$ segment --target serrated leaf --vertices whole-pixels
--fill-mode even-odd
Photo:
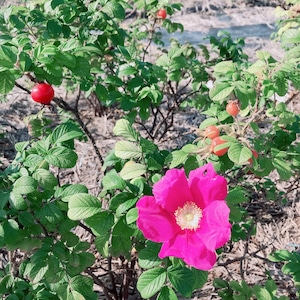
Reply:
[[[165,283],[167,275],[166,270],[162,268],[156,268],[145,271],[139,278],[137,284],[137,288],[143,298],[147,299],[153,296],[162,288]]]
[[[13,88],[15,83],[16,78],[11,72],[7,71],[2,71],[4,72],[0,72],[0,94],[5,95],[9,93]]]
[[[243,189],[239,187],[235,187],[235,188],[229,191],[226,198],[226,202],[230,205],[238,204],[241,203],[249,201],[249,200],[246,196],[245,197],[246,193]]]
[[[117,189],[122,190],[126,187],[126,183],[119,175],[115,170],[112,170],[109,172],[103,177],[102,182],[103,188],[106,190],[110,190]]]
[[[111,17],[119,19],[124,19],[125,17],[125,10],[121,4],[116,1],[112,0],[114,1],[108,1],[104,7],[101,9]]]
[[[193,268],[190,270],[193,272],[194,280],[193,290],[195,290],[199,289],[203,287],[207,281],[208,277],[208,273],[209,272],[200,270]]]
[[[161,245],[157,243],[148,242],[145,248],[142,249],[139,253],[138,263],[141,268],[148,269],[159,266],[162,262],[162,261],[158,256],[158,254],[161,248]]]
[[[21,177],[15,181],[13,191],[14,193],[23,194],[27,194],[31,193],[35,191],[37,186],[37,183],[35,179],[29,176],[23,176]]]
[[[134,161],[130,161],[126,163],[120,172],[120,176],[125,180],[128,180],[141,176],[146,173],[147,170],[145,165],[138,163],[132,162]]]
[[[234,65],[232,61],[224,61],[217,63],[214,67],[214,72],[222,74],[231,73],[232,73],[236,70],[235,69]]]
[[[100,236],[110,231],[114,223],[114,216],[112,212],[106,211],[102,211],[98,213],[89,218],[86,219],[85,222],[91,229],[96,236]]]
[[[170,167],[170,168],[174,168],[185,162],[185,161],[189,155],[190,154],[182,150],[174,150],[170,155],[171,162]]]
[[[214,125],[218,123],[218,119],[216,118],[210,117],[212,118],[208,118],[201,122],[200,126],[199,127],[200,130],[202,130],[211,125]]]
[[[92,289],[93,287],[93,282],[92,278],[90,278],[86,276],[80,275],[78,275],[70,279],[70,283],[69,284],[72,289],[79,291],[83,289]]]
[[[114,134],[118,136],[121,136],[125,138],[130,141],[137,141],[139,136],[138,134],[133,128],[129,121],[125,119],[121,119],[117,121],[115,126],[113,130]]]
[[[72,150],[68,148],[64,147],[60,146],[62,147],[56,147],[51,149],[45,157],[45,159],[48,163],[61,168],[71,168],[75,166],[78,158],[77,154]]]
[[[70,196],[68,204],[69,209],[68,210],[68,217],[72,220],[80,220],[85,219],[91,217],[96,214],[101,210],[101,202],[95,197],[89,194],[81,193],[82,194],[77,194]]]
[[[0,66],[2,67],[13,68],[13,67],[17,60],[17,56],[16,52],[17,50],[15,47],[16,51],[13,51],[14,48],[13,47],[9,47],[5,45],[0,45]]]
[[[132,75],[137,73],[137,69],[129,64],[124,64],[119,67],[118,75],[120,76],[120,77]]]
[[[220,101],[224,100],[233,92],[234,88],[233,86],[232,86],[228,83],[217,83],[211,90],[210,88],[209,94],[210,98],[214,101]]]
[[[273,262],[281,262],[291,260],[293,258],[293,254],[289,251],[287,250],[277,250],[269,255],[268,258],[270,260]]]
[[[13,207],[18,210],[27,210],[25,209],[29,206],[28,205],[26,201],[23,197],[22,194],[16,193],[12,191],[10,194],[10,198],[9,201],[12,206]],[[1,198],[1,202],[2,201],[6,199]]]
[[[86,186],[79,184],[72,184],[72,185],[65,187],[60,188],[62,189],[57,190],[57,193],[54,195],[57,197],[61,197],[62,199],[62,201],[67,202],[69,201],[69,197],[75,194],[82,193],[88,193],[88,190]]]
[[[192,294],[194,285],[194,276],[193,272],[189,269],[185,267],[179,266],[181,267],[175,267],[177,268],[171,267],[168,271],[168,277],[174,288],[180,293],[184,296],[189,298]]]
[[[95,245],[100,254],[104,257],[108,257],[109,255],[109,249],[110,233],[108,232],[106,233],[96,237],[95,240]]]
[[[237,164],[242,164],[248,161],[252,156],[252,151],[247,147],[243,146],[240,144],[235,143],[230,147],[229,148],[228,152],[228,156],[230,160]]]
[[[59,36],[62,32],[62,28],[60,24],[57,20],[48,20],[47,25],[46,23],[48,33],[51,38],[58,38]]]
[[[300,33],[298,29],[290,29],[286,31],[282,34],[282,43],[286,45],[287,44],[289,44],[300,43]]]
[[[45,274],[47,271],[49,267],[47,264],[46,266],[44,262],[40,262],[42,263],[35,264],[31,270],[29,274],[30,279],[32,280],[33,284],[35,284],[39,282],[43,279]]]
[[[70,140],[83,136],[83,132],[74,124],[70,122],[66,122],[68,123],[64,123],[55,128],[52,134],[51,135],[51,141],[54,143],[52,144],[57,144]]]
[[[133,208],[129,210],[126,215],[126,222],[127,224],[131,224],[135,222],[136,222],[136,221],[138,217],[138,212],[137,208]]]
[[[291,178],[292,174],[291,170],[291,166],[286,162],[282,159],[280,158],[274,157],[272,161],[272,163],[275,168],[280,176],[281,179],[284,180],[288,180]]]
[[[176,294],[170,287],[166,286],[164,286],[161,290],[156,300],[178,300],[178,298]]]
[[[48,203],[40,209],[37,213],[43,222],[45,220],[52,224],[57,224],[63,220],[64,218],[62,211],[59,208],[56,203],[57,202],[52,202]]]
[[[41,186],[46,190],[52,190],[58,183],[57,178],[49,171],[45,169],[37,169],[32,175],[34,179],[36,179],[40,186]]]
[[[131,142],[127,141],[118,141],[115,145],[115,155],[120,158],[123,159],[130,159],[137,158],[137,159],[142,157],[142,150],[140,146]]]
[[[253,287],[253,291],[255,295],[257,298],[257,300],[272,300],[272,296],[269,291],[265,288],[261,287],[263,286],[256,285]]]

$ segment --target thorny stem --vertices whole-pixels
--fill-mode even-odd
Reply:
[[[113,298],[111,297],[107,288],[101,279],[97,276],[88,268],[88,269],[84,271],[92,278],[94,282],[102,288],[104,293],[107,300],[113,300]]]
[[[99,160],[102,166],[104,164],[104,160],[102,156],[98,147],[97,147],[95,139],[82,120],[79,113],[77,109],[75,109],[62,99],[60,98],[54,97],[53,101],[61,108],[66,111],[68,111],[72,113],[75,117],[80,126],[89,139]],[[16,82],[15,81],[15,86],[21,89],[29,94],[31,93],[30,90],[29,90]],[[76,97],[79,98],[80,94]]]
[[[115,299],[118,299],[118,294],[116,289],[116,285],[114,275],[112,271],[112,258],[110,255],[107,260],[108,262],[108,267],[110,279],[111,279],[112,291],[115,297]]]
[[[142,61],[144,62],[145,60],[145,56],[146,58],[147,51],[150,46],[152,42],[155,30],[155,27],[157,20],[155,17],[153,24],[151,26],[150,30],[147,32],[150,32],[150,35],[148,43],[143,51],[143,56]]]

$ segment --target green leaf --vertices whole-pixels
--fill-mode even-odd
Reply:
[[[231,83],[227,83],[223,82],[225,83],[215,83],[215,86],[209,91],[209,95],[212,100],[215,101],[220,101],[224,100],[233,92],[234,88],[234,87],[229,84]]]
[[[15,181],[13,191],[14,193],[23,194],[27,194],[31,193],[35,191],[37,187],[37,183],[35,179],[29,176],[23,176],[21,177]]]
[[[30,279],[32,280],[33,284],[35,284],[39,282],[44,279],[44,276],[47,271],[49,267],[47,264],[46,266],[44,262],[40,262],[40,263],[35,264],[31,270],[29,274]]]
[[[138,141],[139,135],[133,128],[129,121],[125,119],[121,119],[117,121],[115,126],[113,130],[114,134],[118,136],[121,136],[125,138],[130,141]]]
[[[142,157],[142,150],[140,146],[128,141],[118,141],[115,145],[115,155],[120,158],[123,159],[130,159],[137,158],[137,159]]]
[[[125,17],[125,10],[122,5],[115,0],[111,0],[113,1],[108,1],[104,7],[103,6],[102,11],[106,13],[111,17],[119,19],[124,19]]]
[[[221,74],[232,73],[235,71],[235,67],[232,61],[224,61],[217,63],[214,67],[214,72],[217,73]]]
[[[13,47],[9,47],[5,45],[0,45],[0,65],[1,67],[5,67],[10,69],[13,68],[17,60],[17,48],[16,51],[13,51]]]
[[[99,212],[102,206],[100,201],[95,197],[91,195],[83,193],[79,193],[81,194],[75,194],[71,196],[70,196],[68,204],[69,204],[68,215],[68,217],[72,220],[80,220],[85,219],[91,217]]]
[[[37,213],[37,215],[41,218],[41,222],[44,223],[45,220],[50,223],[53,224],[59,224],[64,218],[62,211],[59,208],[56,202],[52,202],[48,203],[40,209]]]
[[[32,174],[33,178],[37,180],[38,184],[44,188],[46,190],[52,190],[58,183],[57,178],[49,171],[45,169],[38,169]]]
[[[207,281],[208,277],[208,273],[209,272],[200,270],[193,268],[190,270],[193,272],[194,280],[193,290],[201,289],[205,284]]]
[[[188,158],[189,154],[189,153],[182,150],[175,150],[170,154],[169,159],[171,159],[171,161],[170,168],[174,168],[184,163],[187,158]]]
[[[293,260],[293,253],[287,250],[277,250],[269,255],[268,258],[270,260],[273,262],[281,262],[286,261]]]
[[[199,127],[200,130],[202,130],[211,125],[212,125],[218,124],[218,119],[216,118],[211,117],[209,118],[208,118],[201,122],[201,123]]]
[[[135,222],[136,222],[136,221],[138,217],[138,212],[137,208],[133,208],[129,210],[126,215],[126,222],[127,224],[131,224]]]
[[[139,253],[138,263],[141,268],[148,269],[159,266],[162,262],[162,261],[158,256],[158,254],[161,248],[161,244],[155,243],[148,241],[145,248],[142,249]]]
[[[134,161],[130,161],[126,163],[120,172],[120,176],[125,180],[128,180],[141,176],[146,173],[147,170],[145,165],[138,163],[132,162]]]
[[[105,190],[112,190],[117,189],[121,190],[125,189],[126,185],[126,183],[117,173],[115,169],[114,169],[105,174],[105,175],[102,180],[102,185]]]
[[[45,157],[45,159],[48,163],[61,168],[71,168],[75,166],[78,158],[77,154],[72,150],[68,148],[60,146],[61,147],[56,147],[51,149]]]
[[[300,33],[298,29],[290,29],[286,31],[282,34],[282,42],[284,45],[289,44],[300,43]]]
[[[87,218],[85,222],[91,229],[96,236],[100,236],[110,231],[114,223],[114,216],[111,212],[107,211],[101,211],[91,217]]]
[[[47,29],[48,33],[51,38],[58,38],[62,32],[62,28],[60,24],[57,20],[49,20],[47,23]]]
[[[0,94],[5,95],[9,93],[13,88],[15,83],[16,77],[9,71],[3,71],[1,72],[0,73]]]
[[[174,288],[180,293],[184,296],[189,298],[192,294],[194,285],[194,276],[193,272],[189,269],[185,267],[181,266],[177,267],[170,267],[168,270],[168,277]]]
[[[132,75],[137,73],[137,69],[129,64],[122,64],[119,68],[118,74],[120,77]]]
[[[73,185],[65,186],[64,186],[58,189],[55,194],[55,197],[59,198],[60,196],[64,202],[68,202],[69,197],[75,194],[82,193],[88,193],[88,188],[87,190],[86,186],[79,184],[71,184]]]
[[[253,291],[255,295],[257,298],[257,300],[272,300],[272,296],[269,291],[265,288],[261,287],[263,286],[256,285],[253,287]]]
[[[250,149],[247,147],[241,145],[241,144],[236,143],[229,147],[228,154],[228,156],[230,160],[237,164],[242,164],[246,162],[252,157],[252,153]]]
[[[227,195],[226,200],[227,204],[232,205],[241,203],[246,202],[250,201],[249,200],[246,196],[246,193],[244,189],[240,187],[235,187],[235,188],[230,190]]]
[[[89,75],[90,73],[90,64],[88,60],[84,57],[78,56],[76,58],[76,62],[75,67],[72,68],[72,71],[77,75],[81,77],[85,77]]]
[[[178,300],[178,298],[175,292],[170,287],[166,286],[164,286],[161,290],[156,299],[157,300]]]
[[[159,292],[165,283],[167,275],[166,270],[162,268],[155,268],[145,271],[139,278],[137,284],[137,288],[143,298],[147,299],[153,296],[158,292]]]
[[[272,161],[272,163],[275,168],[278,172],[282,180],[288,180],[290,179],[292,175],[290,163],[289,165],[287,162],[280,158],[274,157]]]
[[[95,245],[100,254],[104,257],[108,257],[109,255],[109,249],[110,235],[111,237],[110,232],[105,232],[107,233],[97,236],[96,235],[95,241]]]
[[[75,55],[72,54],[67,52],[58,51],[55,55],[55,58],[60,65],[65,66],[71,69],[73,68],[76,63],[76,59]]]
[[[56,127],[51,135],[51,139],[52,143],[57,145],[57,144],[83,136],[83,132],[73,123],[71,122],[66,122]]]
[[[92,292],[93,284],[93,279],[86,276],[80,275],[78,275],[70,279],[69,285],[71,288],[72,289],[76,291],[81,292],[84,294],[86,290],[91,290]],[[85,297],[84,300],[86,299]]]
[[[118,256],[121,255],[125,255],[126,257],[130,257],[130,253],[132,249],[132,244],[131,237],[133,233],[133,229],[129,227],[126,223],[126,221],[125,217],[122,217],[122,218],[118,220],[114,227],[112,232],[111,247],[111,251],[112,255]]]
[[[10,195],[10,203],[15,209],[20,210],[26,210],[28,206],[27,202],[26,201],[22,195],[17,193],[11,192]]]

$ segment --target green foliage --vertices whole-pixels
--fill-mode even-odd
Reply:
[[[210,46],[182,44],[173,39],[168,48],[164,48],[161,27],[167,32],[184,31],[182,24],[174,22],[169,17],[181,9],[181,4],[164,1],[136,1],[102,0],[96,1],[46,0],[42,1],[28,1],[22,6],[10,6],[0,10],[0,94],[7,95],[16,85],[29,93],[34,82],[43,81],[72,93],[78,90],[84,98],[95,96],[102,106],[121,110],[122,119],[117,120],[113,132],[118,139],[111,151],[103,159],[91,133],[81,118],[78,99],[71,104],[60,97],[55,97],[51,104],[65,113],[71,113],[66,121],[55,124],[44,115],[47,108],[25,119],[31,139],[15,145],[17,155],[8,168],[0,172],[0,248],[11,255],[0,271],[0,295],[7,299],[98,299],[93,287],[97,283],[110,298],[119,299],[129,291],[129,283],[145,298],[155,297],[159,300],[176,300],[178,293],[189,299],[195,290],[202,288],[208,279],[208,273],[188,267],[179,259],[171,257],[162,260],[157,256],[162,245],[145,240],[135,223],[138,217],[136,203],[143,195],[152,195],[152,187],[169,168],[184,168],[186,173],[209,162],[228,179],[229,191],[226,200],[229,207],[232,226],[231,243],[247,239],[255,233],[255,224],[246,209],[255,191],[262,191],[265,196],[264,201],[286,200],[269,177],[270,173],[277,173],[281,181],[299,179],[300,154],[299,137],[299,114],[292,111],[287,102],[280,100],[292,88],[299,89],[299,20],[298,1],[286,1],[293,5],[282,13],[277,36],[285,50],[285,57],[279,61],[266,51],[256,51],[256,61],[250,62],[243,51],[244,39],[233,40],[228,32],[222,31],[215,37],[209,37]],[[92,195],[84,184],[61,183],[58,174],[60,169],[75,168],[78,157],[75,148],[75,139],[84,140],[88,137],[91,141],[103,166],[99,195]],[[175,149],[163,150],[158,146],[173,126],[175,114],[191,108],[197,110],[205,117],[196,130],[198,137]],[[271,277],[262,285],[249,286],[246,281],[227,281],[215,277],[214,285],[222,299],[288,299],[276,296],[277,287]],[[291,275],[299,289],[299,253],[280,249],[268,258],[274,262],[284,262],[283,273]],[[229,148],[223,156],[217,156],[211,147],[212,140],[204,133],[209,125],[217,126],[225,143],[217,146],[216,150]],[[100,267],[110,276],[112,288],[105,286],[104,281],[94,273],[100,260],[106,261],[109,267]],[[233,117],[225,110],[228,101],[236,101],[240,109],[239,114]],[[116,277],[112,268],[112,257],[118,258],[122,265]],[[163,20],[156,18],[156,11],[162,7],[166,9],[168,18]],[[88,233],[91,238],[88,243],[77,234],[78,227]],[[157,49],[156,57],[150,57],[149,47],[155,44]],[[125,27],[122,22],[132,14],[140,17],[130,19],[129,25]],[[119,279],[123,289],[118,295],[116,279]],[[227,249],[219,249],[219,254]]]
[[[229,299],[240,300],[244,299],[245,300],[249,299],[266,300],[268,299],[273,300],[277,299],[280,300],[287,300],[289,297],[282,296],[278,297],[276,296],[277,288],[275,283],[272,279],[265,282],[265,287],[258,285],[251,287],[244,281],[240,283],[236,281],[232,281],[228,282],[224,280],[220,279],[214,279],[214,285],[218,290],[218,294],[221,298],[225,300]]]

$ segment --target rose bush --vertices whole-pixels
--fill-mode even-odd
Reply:
[[[156,296],[158,300],[176,300],[179,294],[189,298],[207,282],[209,269],[218,265],[230,272],[231,265],[239,262],[240,282],[226,278],[214,278],[214,289],[222,299],[289,299],[283,296],[276,297],[276,285],[267,272],[265,284],[247,285],[247,259],[257,254],[248,247],[256,228],[256,220],[248,212],[248,208],[257,197],[266,205],[273,201],[283,206],[288,202],[288,194],[299,187],[299,114],[291,110],[288,101],[280,102],[278,97],[299,89],[299,48],[300,42],[298,0],[289,1],[290,7],[281,13],[283,18],[278,36],[286,50],[284,59],[277,60],[265,51],[257,51],[255,62],[250,62],[243,51],[244,39],[233,40],[227,31],[209,38],[210,45],[181,44],[173,38],[168,48],[164,47],[161,28],[170,33],[184,30],[183,25],[172,21],[172,16],[182,5],[165,1],[140,1],[102,0],[96,1],[46,0],[35,2],[28,1],[21,6],[11,6],[0,11],[0,93],[5,96],[15,87],[29,94],[36,82],[46,82],[57,91],[65,90],[72,95],[71,99],[53,95],[51,88],[46,101],[57,115],[58,123],[46,117],[49,107],[42,107],[39,113],[26,118],[30,139],[15,144],[16,156],[9,166],[0,172],[0,244],[2,257],[0,271],[0,293],[3,298],[28,300],[35,299],[98,299],[100,290],[108,300],[128,299],[131,292],[146,299]],[[82,183],[64,176],[63,170],[70,168],[73,174],[82,161],[76,149],[76,140],[91,142],[100,166],[99,192],[93,193]],[[101,153],[90,124],[96,113],[101,114],[105,109],[123,116],[114,123],[115,144],[110,152]],[[172,146],[169,139],[175,124],[175,115],[192,109],[202,121],[188,130],[190,137],[183,145]],[[299,255],[278,251],[266,261],[285,261],[284,272],[291,275],[298,284]],[[290,185],[285,193],[278,189],[269,174],[273,174]],[[78,104],[95,103],[95,111],[86,119]],[[237,242],[245,249],[242,257],[228,258]],[[226,112],[226,104],[233,100],[239,103],[234,112]],[[168,18],[157,18],[157,12],[163,6]],[[149,52],[153,43],[156,50],[155,64]],[[205,131],[210,126],[215,126],[213,133]],[[126,17],[129,25],[123,27]]]

